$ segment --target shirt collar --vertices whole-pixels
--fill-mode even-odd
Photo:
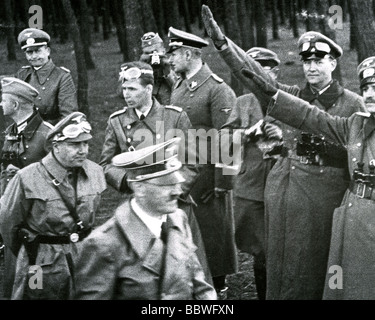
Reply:
[[[164,215],[160,217],[155,217],[148,214],[140,207],[134,198],[131,201],[131,206],[136,215],[137,215],[153,234],[158,238],[160,238],[161,230],[162,223],[166,221],[168,215]]]
[[[141,112],[137,109],[135,109],[135,111],[138,117],[140,118],[142,114],[146,117],[147,117],[147,116],[151,110],[152,106],[152,103],[151,105],[145,112]]]

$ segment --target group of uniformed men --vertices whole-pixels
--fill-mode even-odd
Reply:
[[[374,150],[370,144],[375,127],[375,57],[366,58],[357,69],[363,98],[343,87],[331,76],[343,51],[337,43],[317,32],[306,32],[297,42],[307,82],[305,88],[277,83],[280,62],[277,54],[265,48],[255,47],[245,52],[222,33],[209,8],[203,4],[202,17],[207,33],[221,56],[249,92],[237,98],[234,91],[202,61],[202,51],[209,43],[198,36],[169,27],[168,57],[162,40],[157,33],[148,32],[141,39],[142,55],[139,61],[127,62],[120,66],[119,81],[126,106],[109,117],[99,165],[87,159],[92,128],[85,115],[78,111],[75,88],[69,70],[54,65],[50,57],[50,36],[42,30],[28,28],[20,33],[18,41],[30,64],[11,77],[1,78],[3,113],[15,122],[7,128],[1,158],[0,230],[5,246],[4,296],[9,299],[225,299],[228,291],[226,276],[237,272],[237,248],[253,256],[256,289],[259,299],[373,299],[375,294],[371,284],[375,273],[373,266],[373,189],[375,182]],[[109,186],[124,195],[122,203],[107,222],[94,229],[102,192]],[[240,168],[235,175],[224,173],[227,165],[216,160],[214,146],[234,150],[236,130],[241,132],[240,142],[242,158]],[[218,141],[208,133],[204,138],[204,153],[200,148],[203,142],[189,134],[190,128],[206,133],[215,128],[220,133]],[[341,266],[343,287],[332,287],[330,266]],[[219,140],[227,133],[231,136],[227,145]],[[44,286],[38,287],[38,274],[41,270]]]

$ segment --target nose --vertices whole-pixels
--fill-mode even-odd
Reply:
[[[171,191],[171,194],[174,196],[178,196],[182,194],[183,193],[182,189],[181,184],[178,184],[174,185]]]
[[[88,143],[86,142],[81,142],[79,145],[79,146],[78,150],[80,154],[83,154],[88,152]]]

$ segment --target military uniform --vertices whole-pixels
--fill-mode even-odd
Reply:
[[[225,210],[225,199],[215,197],[213,193],[215,187],[223,188],[228,190],[232,189],[230,176],[223,176],[221,168],[215,168],[215,163],[210,162],[213,151],[211,147],[211,140],[207,138],[207,164],[203,166],[198,180],[192,190],[191,194],[198,206],[195,213],[201,230],[210,269],[213,277],[235,273],[237,269],[236,251],[234,243],[233,226],[233,215]],[[188,115],[194,129],[203,129],[207,131],[214,128],[218,131],[226,121],[236,100],[234,92],[222,79],[212,72],[205,63],[200,70],[190,79],[179,79],[174,86],[171,97],[171,103],[181,107]]]
[[[374,223],[375,198],[372,189],[354,181],[354,173],[351,182],[346,191],[340,206],[334,210],[331,242],[328,261],[326,266],[327,274],[325,282],[324,299],[341,299],[345,300],[360,299],[375,299],[375,293],[373,284],[375,280],[375,272],[373,262],[375,258]],[[369,164],[374,164],[375,154],[374,146],[375,142],[375,121],[374,116],[367,113],[359,112],[352,115],[348,118],[340,117],[335,117],[324,112],[318,108],[284,93],[280,90],[275,105],[268,111],[271,115],[290,125],[318,134],[322,133],[329,139],[346,146],[348,153],[347,159],[351,173],[359,169],[358,163],[363,163],[363,173],[370,174],[373,169]],[[335,272],[329,269],[333,266],[338,266],[342,268],[342,278],[335,279],[344,285],[341,289],[329,288]]]
[[[84,160],[81,167],[77,169],[74,183],[70,181],[68,169],[62,165],[51,152],[40,161],[32,164],[18,171],[7,187],[5,192],[0,201],[0,225],[5,244],[17,257],[16,271],[12,295],[12,299],[68,299],[74,287],[72,276],[76,257],[81,247],[81,240],[88,235],[95,223],[95,215],[98,209],[101,196],[106,187],[105,178],[101,167],[89,160]],[[43,274],[43,289],[34,290],[28,286],[29,277],[33,275],[29,270],[29,265],[36,265],[40,267]],[[65,127],[75,122],[74,117],[83,117],[82,113],[75,112],[63,120],[50,131],[48,139],[62,138],[61,133]],[[79,139],[90,139],[91,135],[85,131],[67,141],[75,142]]]
[[[333,143],[327,145],[328,165],[313,165],[297,154],[297,145],[302,139],[302,131],[282,123],[284,146],[284,152],[271,170],[268,176],[265,189],[266,223],[267,299],[321,299],[323,294],[325,274],[330,242],[333,211],[340,203],[348,185],[348,169],[344,160],[346,156],[345,150]],[[302,89],[296,86],[288,86],[277,82],[268,76],[257,62],[252,59],[229,39],[226,39],[228,47],[219,51],[225,61],[247,87],[255,94],[262,105],[266,105],[268,100],[252,81],[241,74],[241,70],[249,69],[280,89],[300,97],[333,115],[348,117],[355,112],[364,110],[363,100],[360,96],[340,86],[335,80],[323,94],[313,93],[309,85]],[[329,45],[334,47],[335,52],[339,50],[333,41],[316,33],[305,33],[299,41],[300,49],[303,42],[313,36],[319,36],[314,40],[328,41]]]
[[[69,70],[63,67],[56,67],[49,56],[45,56],[49,58],[44,65],[39,68],[35,68],[32,66],[23,66],[14,76],[28,83],[38,90],[39,94],[34,104],[38,109],[43,119],[54,125],[60,120],[78,109],[76,90],[73,80]],[[20,32],[18,36],[18,42],[22,50],[28,51],[37,49],[42,46],[49,46],[50,38],[49,34],[42,30],[34,28],[27,28]]]
[[[39,95],[35,101],[35,105],[38,109],[43,119],[55,125],[59,120],[73,112],[78,110],[76,91],[72,77],[69,70],[62,67],[57,67],[50,58],[49,61],[41,69],[36,70],[31,66],[25,66],[18,71],[15,76],[16,77],[28,83],[34,87],[39,91]]]

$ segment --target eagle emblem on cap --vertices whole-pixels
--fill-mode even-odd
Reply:
[[[28,38],[26,42],[27,45],[31,45],[35,43],[35,39],[33,38]]]
[[[363,63],[364,68],[365,67],[367,67],[373,63],[374,63],[374,60],[369,60]]]
[[[25,33],[26,38],[27,37],[30,37],[32,34],[32,32],[27,32],[29,33]]]
[[[191,88],[195,88],[197,85],[197,81],[193,81],[191,84]]]
[[[369,69],[365,69],[363,73],[363,78],[365,78],[373,76],[375,73],[375,69],[373,68],[367,68]]]
[[[251,53],[250,52],[250,56],[253,58],[255,58],[258,54],[259,53],[261,52],[259,51],[255,51]]]
[[[223,108],[220,110],[226,113],[226,114],[231,111],[231,108]]]
[[[306,38],[305,39],[309,41],[315,38],[316,37],[312,35],[308,35],[304,37]]]

